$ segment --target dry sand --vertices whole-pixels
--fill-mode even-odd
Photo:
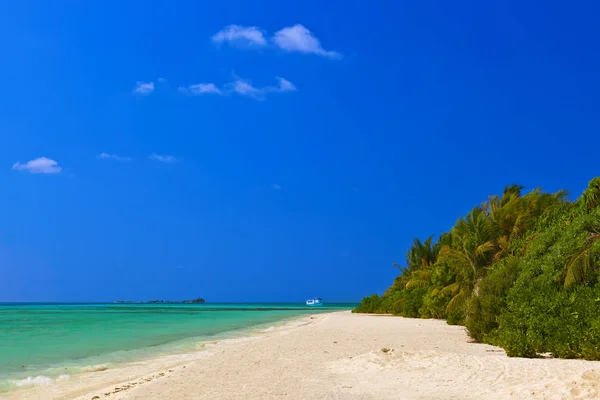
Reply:
[[[342,312],[311,317],[243,340],[228,340],[213,344],[185,358],[169,357],[116,370],[102,371],[84,375],[53,385],[12,394],[9,398],[13,399],[142,400],[207,400],[328,399],[345,400],[366,399],[600,399],[600,363],[575,360],[508,358],[501,349],[487,345],[470,343],[463,327],[449,326],[444,321],[354,314]]]

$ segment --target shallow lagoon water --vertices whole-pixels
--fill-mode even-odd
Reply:
[[[150,358],[162,354],[184,353],[197,348],[200,342],[238,336],[249,330],[264,328],[289,319],[322,312],[350,309],[351,304],[329,304],[324,307],[306,307],[300,304],[0,304],[0,392],[31,385],[42,385],[56,380],[65,379],[74,374],[111,368],[123,363]]]

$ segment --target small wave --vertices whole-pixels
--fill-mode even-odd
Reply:
[[[8,385],[6,388],[10,389],[11,387],[16,388],[35,387],[48,385],[54,382],[52,378],[42,375],[37,376],[30,376],[26,378],[17,380],[9,381]],[[57,382],[68,380],[71,376],[67,374],[61,374],[54,380]]]
[[[94,365],[86,366],[82,367],[81,370],[83,372],[97,372],[104,371],[108,369],[108,366],[105,364],[97,364],[99,365]]]
[[[277,329],[277,327],[273,326],[271,326],[267,328],[262,330],[262,332],[269,332],[273,331]]]
[[[44,376],[39,376],[31,377],[31,376],[24,379],[17,380],[13,381],[14,386],[18,387],[37,386],[43,386],[52,383],[52,379],[50,377]]]

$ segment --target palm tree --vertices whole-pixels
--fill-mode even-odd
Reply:
[[[476,284],[483,276],[484,270],[489,266],[498,247],[497,242],[498,234],[496,226],[482,207],[476,207],[464,218],[460,219],[452,229],[452,246],[447,245],[443,246],[440,252],[440,259],[452,266],[457,277],[456,281],[442,289],[442,293],[451,293],[453,297],[447,307],[448,312],[465,302],[476,288]]]
[[[584,192],[581,197],[581,205],[584,211],[590,211],[594,209],[600,205],[600,177],[595,177],[589,182],[588,187]]]
[[[405,283],[405,288],[408,289],[427,286],[429,284],[431,276],[431,268],[436,261],[439,251],[439,247],[433,243],[433,236],[431,236],[422,242],[418,238],[414,240],[413,245],[409,251],[407,251],[406,256],[408,267],[409,280]]]
[[[571,256],[566,266],[564,276],[564,287],[567,288],[575,284],[584,282],[586,278],[594,267],[598,267],[598,257],[597,257],[593,247],[596,241],[600,239],[600,226],[597,224],[588,226],[585,231],[587,237],[586,238],[581,245]]]
[[[597,262],[594,258],[593,246],[600,237],[600,222],[592,223],[586,226],[585,231],[587,236],[580,246],[572,255],[566,266],[564,276],[564,287],[567,288],[574,284],[583,282]],[[600,177],[596,177],[589,182],[588,187],[584,192],[579,200],[581,208],[585,212],[590,212],[600,206]]]
[[[562,203],[566,200],[567,191],[559,191],[555,194],[551,194],[543,192],[538,188],[523,196],[521,194],[522,186],[516,185],[511,185],[506,187],[501,198],[497,196],[490,196],[483,207],[488,213],[499,234],[497,241],[498,250],[494,257],[496,261],[510,253],[509,245],[526,232],[533,227],[538,218],[548,209]]]

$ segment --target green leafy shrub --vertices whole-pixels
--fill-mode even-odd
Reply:
[[[491,196],[458,221],[449,233],[443,233],[435,243],[431,237],[422,242],[416,238],[406,257],[407,264],[384,295],[366,297],[355,312],[390,313],[407,317],[445,318],[449,324],[465,325],[470,336],[477,340],[503,347],[509,356],[536,357],[543,353],[550,353],[557,357],[600,360],[600,177],[590,180],[588,188],[576,202],[568,202],[564,190],[550,195],[537,189],[522,196],[519,185],[508,185],[501,196]]]
[[[464,325],[465,323],[465,312],[464,307],[458,307],[449,312],[446,320],[449,325]]]
[[[451,295],[443,293],[436,289],[434,289],[427,292],[423,297],[423,304],[419,311],[420,317],[425,318],[434,318],[441,319],[445,318],[447,314],[446,310],[449,302],[451,299]]]
[[[385,309],[386,298],[378,295],[374,293],[373,295],[363,298],[359,306],[352,311],[358,313],[387,313]]]
[[[426,288],[417,288],[405,292],[406,294],[402,301],[402,305],[400,314],[406,317],[416,318],[420,316],[419,314],[419,310],[423,305],[423,298],[426,292]]]
[[[517,278],[519,263],[519,259],[515,257],[510,257],[502,260],[495,265],[488,274],[480,283],[477,294],[473,296],[468,303],[465,321],[465,325],[470,336],[478,341],[485,342],[486,337],[492,332],[499,327],[498,319],[501,313],[506,307],[506,298],[508,290],[513,286]]]

